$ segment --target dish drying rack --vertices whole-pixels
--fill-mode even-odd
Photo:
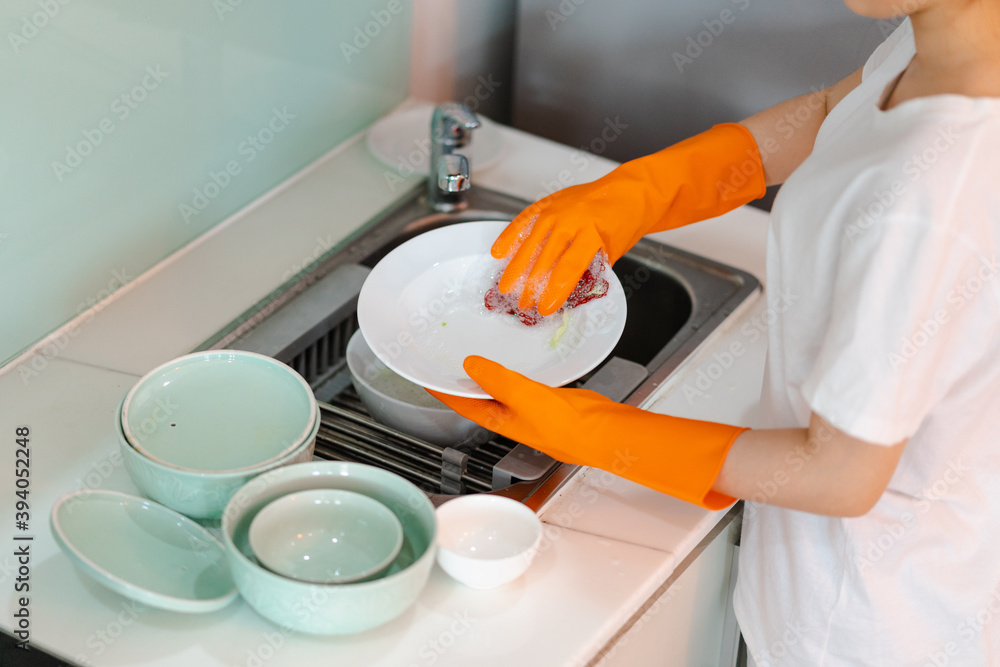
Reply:
[[[494,433],[489,439],[474,440],[461,446],[440,446],[408,435],[372,420],[352,387],[347,387],[328,402],[320,402],[321,424],[316,443],[316,456],[323,459],[352,461],[371,464],[401,475],[430,495],[442,494],[449,495],[497,491],[510,487],[516,481],[536,481],[558,463],[546,455]]]

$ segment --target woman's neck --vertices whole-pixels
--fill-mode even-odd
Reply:
[[[892,106],[912,97],[949,93],[975,97],[1000,97],[1000,2],[979,0],[947,0],[930,4],[910,15],[916,44],[916,55],[899,82],[891,100]]]

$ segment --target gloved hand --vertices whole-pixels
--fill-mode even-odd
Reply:
[[[721,509],[733,503],[736,499],[711,490],[731,445],[744,428],[661,415],[616,403],[592,391],[580,389],[555,389],[534,381],[483,357],[471,356],[464,361],[465,372],[497,400],[458,397],[427,390],[458,413],[491,430],[544,452],[556,459],[567,463],[598,467],[646,486],[709,509]]]
[[[737,123],[719,124],[709,130],[649,156],[626,162],[596,181],[563,189],[543,198],[520,213],[500,235],[490,249],[495,259],[512,255],[498,286],[503,294],[521,288],[518,307],[529,312],[535,305],[542,316],[559,310],[595,256],[602,249],[612,264],[629,250],[644,235],[715,217],[764,195],[765,181],[759,150],[749,130]]]

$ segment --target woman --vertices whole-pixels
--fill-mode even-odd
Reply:
[[[995,0],[905,0],[907,18],[859,71],[823,91],[787,101],[737,124],[722,125],[658,153],[624,164],[601,180],[555,193],[523,212],[497,240],[492,254],[511,257],[500,290],[520,293],[520,306],[548,314],[559,309],[595,253],[603,250],[613,262],[643,235],[712,217],[762,195],[766,184],[784,183],[773,209],[768,241],[767,279],[769,298],[788,292],[799,297],[771,329],[762,405],[767,427],[754,430],[656,415],[610,402],[589,391],[547,388],[480,357],[467,358],[465,369],[496,401],[438,396],[456,411],[564,461],[600,467],[708,508],[722,508],[739,497],[747,500],[735,605],[742,631],[758,665],[1000,665],[1000,554],[997,543],[1000,509],[1000,283],[996,280],[1000,225],[1000,6]],[[901,11],[891,0],[847,0],[854,12],[886,19]],[[617,452],[627,448],[633,465],[613,467]]]

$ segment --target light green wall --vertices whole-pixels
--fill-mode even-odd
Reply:
[[[267,191],[399,103],[406,96],[411,8],[406,0],[4,0],[0,5],[0,250],[0,364]]]

